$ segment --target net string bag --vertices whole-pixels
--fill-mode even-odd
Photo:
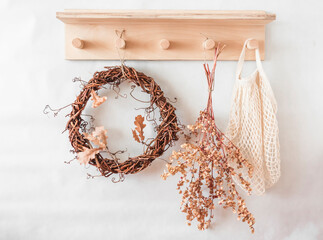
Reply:
[[[236,79],[233,91],[232,101],[228,126],[226,130],[227,137],[241,150],[242,156],[248,160],[254,167],[254,172],[252,178],[249,178],[247,168],[237,169],[235,170],[241,173],[244,178],[251,183],[251,187],[254,194],[260,195],[264,193],[266,189],[274,185],[278,180],[280,176],[280,150],[278,134],[279,133],[277,119],[276,120],[277,104],[272,89],[266,75],[263,70],[260,58],[259,48],[255,48],[256,64],[257,68],[253,73],[245,77],[241,77],[247,42],[252,39],[247,39],[244,44],[237,66]]]

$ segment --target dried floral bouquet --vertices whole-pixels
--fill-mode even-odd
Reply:
[[[215,123],[212,102],[212,93],[214,86],[214,77],[217,59],[223,49],[219,43],[215,51],[215,55],[213,67],[211,73],[208,64],[204,64],[205,71],[208,83],[209,94],[207,106],[205,110],[200,112],[198,119],[194,125],[188,125],[191,137],[187,138],[187,142],[181,146],[182,150],[173,152],[171,156],[171,163],[167,165],[167,169],[162,176],[164,180],[170,175],[174,175],[179,172],[182,175],[177,185],[179,192],[182,196],[181,209],[187,215],[188,225],[195,219],[199,222],[198,229],[203,230],[208,228],[214,215],[215,201],[224,208],[231,208],[233,212],[238,214],[238,220],[242,219],[243,222],[247,222],[253,234],[255,220],[253,216],[246,207],[245,202],[237,191],[233,178],[236,178],[243,187],[250,193],[251,191],[250,184],[244,179],[239,171],[243,166],[247,168],[251,177],[253,169],[249,162],[241,156],[240,150],[219,130]],[[198,141],[192,141],[194,137]]]

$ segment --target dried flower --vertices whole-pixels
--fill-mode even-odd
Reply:
[[[103,126],[99,126],[101,127],[96,127],[94,131],[90,134],[86,133],[83,133],[84,137],[95,144],[96,145],[103,149],[106,148],[107,142],[107,130],[103,128],[105,127]]]
[[[198,229],[203,230],[208,228],[214,215],[215,204],[216,200],[223,208],[231,208],[243,222],[247,222],[252,232],[254,232],[254,227],[255,219],[246,207],[244,202],[237,190],[233,178],[236,178],[249,193],[251,192],[250,184],[242,178],[241,174],[234,171],[234,166],[238,169],[246,166],[249,170],[249,174],[252,174],[252,167],[248,161],[242,157],[239,149],[229,140],[225,136],[217,127],[214,120],[214,116],[212,104],[212,93],[214,82],[214,76],[217,57],[221,51],[219,44],[216,49],[214,65],[211,73],[207,64],[204,65],[209,87],[209,95],[207,107],[204,111],[201,111],[199,117],[194,125],[189,125],[188,128],[197,138],[197,143],[188,142],[181,145],[181,150],[172,152],[171,159],[177,164],[167,164],[167,168],[168,172],[163,173],[162,178],[165,179],[170,175],[174,175],[178,173],[182,175],[176,187],[182,195],[181,211],[185,213],[189,226],[195,218],[199,223]]]
[[[80,163],[85,165],[89,163],[90,160],[95,159],[95,155],[99,153],[101,151],[106,149],[107,141],[107,130],[105,130],[103,126],[99,127],[96,127],[94,131],[90,134],[86,133],[83,133],[84,137],[96,145],[100,147],[96,148],[83,148],[83,151],[77,154],[77,158]]]
[[[135,130],[132,130],[134,140],[140,143],[140,140],[141,139],[142,142],[145,139],[143,130],[146,126],[147,125],[143,123],[144,121],[144,117],[140,115],[139,115],[135,117],[135,119],[134,123],[136,126]],[[137,134],[138,132],[138,136]],[[139,136],[140,138],[139,140]]]
[[[101,149],[99,148],[95,148],[91,149],[87,148],[84,148],[82,152],[80,152],[77,154],[77,158],[80,163],[80,164],[84,164],[84,165],[88,164],[90,160],[95,159],[95,155],[99,153]]]
[[[95,108],[99,106],[107,100],[107,97],[106,96],[102,97],[98,96],[94,90],[92,90],[91,93],[91,100],[93,100],[92,107],[93,108]]]

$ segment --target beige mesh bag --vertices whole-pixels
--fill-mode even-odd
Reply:
[[[270,187],[277,182],[280,176],[280,155],[279,150],[278,127],[276,116],[277,107],[273,92],[265,74],[263,70],[258,49],[255,50],[257,69],[249,76],[242,78],[241,73],[244,61],[246,45],[250,39],[248,39],[244,44],[237,67],[236,77],[236,81],[233,92],[233,100],[231,108],[229,124],[226,133],[228,138],[238,147],[239,147],[244,158],[248,159],[254,168],[253,177],[249,179],[247,169],[236,169],[236,171],[241,172],[244,178],[250,182],[254,193],[259,195],[264,193],[266,188]]]

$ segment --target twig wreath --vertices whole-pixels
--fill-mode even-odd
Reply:
[[[134,68],[128,67],[123,64],[120,66],[108,67],[103,71],[95,72],[92,79],[87,82],[82,81],[83,88],[72,105],[72,109],[66,127],[69,133],[69,140],[80,163],[89,164],[97,167],[102,176],[108,177],[114,174],[119,174],[119,181],[124,179],[124,174],[134,174],[139,172],[148,167],[155,159],[159,157],[171,146],[174,141],[178,140],[177,133],[180,130],[175,112],[175,108],[164,95],[159,85],[150,77],[141,72],[137,72]],[[121,151],[113,153],[108,150],[106,131],[103,127],[96,127],[90,134],[85,126],[89,123],[83,119],[84,114],[82,114],[90,98],[93,100],[92,108],[98,107],[105,101],[107,97],[99,97],[96,92],[108,84],[114,88],[118,88],[120,84],[128,80],[141,88],[142,91],[150,95],[150,106],[145,109],[147,114],[146,120],[154,122],[156,135],[154,139],[148,139],[144,141],[143,129],[146,125],[143,123],[145,118],[140,115],[137,116],[134,123],[136,127],[132,132],[135,140],[145,145],[144,153],[135,157],[129,157],[125,162],[120,162],[117,154],[124,152]],[[154,110],[159,109],[161,123],[158,125],[154,118],[149,120],[150,112],[155,116]],[[99,152],[105,152],[109,154],[108,158],[103,157]]]

